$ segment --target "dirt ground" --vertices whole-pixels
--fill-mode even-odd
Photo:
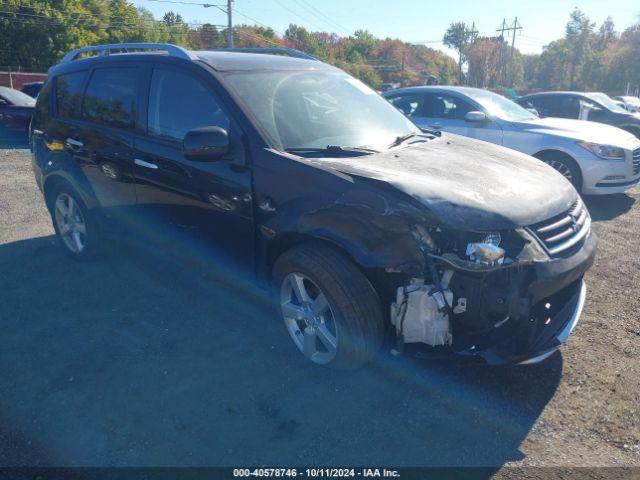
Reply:
[[[624,195],[586,198],[600,242],[596,263],[587,275],[587,301],[582,318],[565,348],[542,364],[528,367],[495,368],[445,365],[383,354],[369,367],[354,373],[337,373],[307,364],[294,349],[283,328],[271,318],[266,297],[246,282],[223,274],[190,273],[174,255],[126,250],[89,264],[69,263],[56,245],[50,221],[32,175],[29,154],[23,150],[0,150],[0,462],[2,466],[31,465],[109,466],[114,465],[303,465],[489,466],[508,477],[509,466],[640,466],[640,187]]]

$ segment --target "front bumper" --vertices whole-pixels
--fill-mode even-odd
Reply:
[[[555,341],[557,344],[546,351],[518,362],[521,365],[528,365],[538,363],[546,359],[554,353],[560,346],[566,342],[569,336],[579,321],[585,302],[587,289],[583,280],[582,282],[578,294],[576,295],[575,304],[569,320],[564,327],[555,337]],[[568,305],[573,305],[574,300]]]
[[[584,306],[586,289],[583,279],[585,273],[594,262],[598,238],[592,230],[580,249],[571,256],[538,263],[531,270],[509,275],[507,281],[516,293],[510,298],[506,298],[506,302],[515,302],[526,301],[529,306],[521,309],[521,314],[517,316],[513,315],[505,322],[475,335],[467,335],[464,342],[458,346],[463,349],[455,349],[456,353],[481,359],[489,365],[516,364],[530,364],[537,363],[547,358],[565,342],[578,322]],[[496,295],[490,287],[481,294],[486,298]],[[467,320],[467,325],[473,324]]]
[[[627,158],[623,161],[606,161],[598,159],[593,155],[584,155],[577,158],[579,164],[582,171],[583,181],[582,193],[587,194],[608,194],[623,193],[640,182],[640,173],[634,165],[633,153],[629,150],[627,153]]]

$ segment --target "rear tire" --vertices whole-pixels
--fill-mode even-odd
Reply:
[[[384,324],[378,295],[368,279],[346,255],[327,245],[311,243],[297,246],[281,255],[275,263],[272,275],[272,284],[282,317],[292,339],[301,353],[315,363],[343,370],[356,369],[371,360],[380,349],[384,335]]]
[[[560,152],[543,152],[534,156],[541,160],[553,168],[560,173],[575,187],[578,192],[581,192],[583,183],[582,174],[579,166],[572,158],[567,155]]]
[[[61,183],[55,186],[48,197],[50,212],[57,240],[67,255],[76,260],[87,260],[95,257],[99,249],[100,241],[100,236],[97,223],[77,192],[68,183]]]

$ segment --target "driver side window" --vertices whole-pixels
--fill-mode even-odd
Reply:
[[[187,132],[196,128],[211,126],[216,126],[229,130],[230,120],[222,110],[213,96],[200,81],[186,74],[171,70],[154,69],[151,81],[147,122],[148,128],[148,135],[181,142]]]
[[[389,99],[390,103],[404,114],[405,116],[410,117],[416,116],[417,117],[423,116],[423,106],[424,100],[422,94],[407,94],[405,95],[400,95]]]
[[[445,94],[435,93],[426,94],[425,109],[425,116],[431,118],[455,120],[464,120],[466,114],[471,111],[475,110],[470,104],[460,98]]]

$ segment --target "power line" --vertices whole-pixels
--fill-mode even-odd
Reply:
[[[350,35],[350,33],[348,29],[342,26],[336,22],[319,10],[305,0],[296,0],[296,3],[306,5],[311,12],[316,12],[318,17],[324,18],[327,25],[332,25],[332,28],[337,28]]]

